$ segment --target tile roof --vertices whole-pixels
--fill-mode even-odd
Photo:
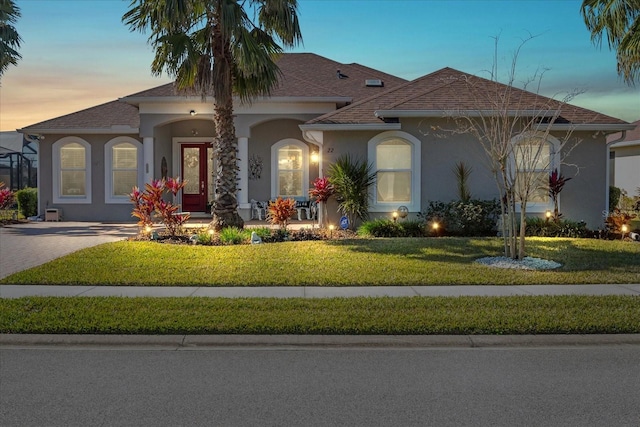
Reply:
[[[494,111],[496,96],[504,96],[508,86],[449,68],[444,68],[412,81],[405,83],[336,111],[331,112],[307,122],[307,124],[368,124],[381,123],[381,119],[375,116],[376,111],[388,112],[387,117],[394,117],[394,111],[400,116],[407,112],[426,112],[439,113],[444,117],[446,112],[486,110]],[[569,104],[564,104],[559,101],[516,88],[512,88],[508,105],[510,110],[540,110],[545,111],[560,108],[562,121],[574,124],[627,124],[625,121]]]

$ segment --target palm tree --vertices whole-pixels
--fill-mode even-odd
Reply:
[[[338,209],[340,213],[348,217],[350,227],[355,228],[355,219],[366,220],[369,216],[370,195],[369,190],[376,180],[376,172],[372,170],[372,165],[365,160],[347,154],[340,157],[332,164],[329,167],[328,173],[329,179],[334,188],[335,195],[339,204]]]
[[[581,13],[590,32],[592,41],[600,47],[604,33],[606,33],[606,38],[610,49],[616,49],[618,74],[630,85],[636,81],[640,81],[640,0],[584,0],[581,7]]]
[[[237,143],[233,119],[233,95],[238,96],[241,102],[247,102],[257,96],[268,95],[278,82],[280,72],[275,61],[283,51],[283,47],[292,47],[302,41],[297,12],[297,0],[132,0],[129,11],[123,16],[123,21],[133,31],[150,31],[149,41],[155,49],[155,56],[151,67],[153,75],[160,75],[163,70],[175,77],[177,89],[193,89],[205,100],[212,95],[214,104],[214,122],[216,133],[214,141],[214,157],[217,163],[214,179],[215,194],[212,209],[212,226],[217,230],[228,226],[243,227],[244,223],[237,211]]]
[[[16,65],[21,56],[16,49],[20,48],[21,39],[18,33],[12,24],[14,24],[20,16],[20,10],[15,4],[13,0],[0,0],[0,78],[10,65]]]

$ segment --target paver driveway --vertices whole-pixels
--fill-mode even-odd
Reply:
[[[59,257],[63,256],[81,249],[109,242],[121,240],[136,234],[138,229],[136,223],[120,224],[110,224],[90,222],[32,222],[28,223],[8,225],[0,228],[0,279],[17,272],[40,265]]]

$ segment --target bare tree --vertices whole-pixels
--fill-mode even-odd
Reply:
[[[495,37],[495,50],[492,69],[488,71],[489,79],[468,75],[461,75],[456,83],[462,90],[467,91],[467,104],[454,110],[449,109],[443,114],[453,126],[439,128],[440,134],[471,134],[477,139],[486,155],[487,164],[495,181],[499,193],[502,213],[501,230],[504,241],[504,255],[516,259],[522,259],[525,255],[525,237],[527,206],[530,202],[547,197],[549,170],[558,166],[579,141],[571,136],[573,128],[561,115],[564,107],[581,91],[575,90],[566,94],[561,101],[539,95],[541,82],[546,70],[539,70],[522,83],[522,89],[515,87],[517,62],[522,47],[536,36],[530,36],[523,40],[514,53],[505,83],[499,83],[498,51],[499,37]],[[563,131],[552,133],[553,127],[563,123]]]

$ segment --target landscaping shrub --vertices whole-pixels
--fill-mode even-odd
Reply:
[[[543,219],[536,217],[529,217],[526,222],[526,236],[543,237],[557,237],[578,238],[587,237],[590,233],[583,221],[574,221],[562,219],[556,221]]]
[[[282,197],[278,197],[274,202],[269,203],[268,210],[269,218],[271,223],[280,227],[280,229],[286,230],[286,228],[291,217],[297,212],[295,208],[296,200],[289,198],[284,200]]]
[[[0,220],[8,220],[12,218],[15,212],[11,210],[13,208],[15,201],[15,195],[8,187],[4,187],[4,183],[0,181]]]
[[[211,234],[207,228],[199,230],[198,231],[196,235],[196,243],[200,245],[213,245],[215,240],[212,232]]]
[[[394,221],[388,219],[375,219],[377,220],[366,221],[358,228],[357,233],[359,236],[368,237],[424,237],[424,222],[415,220],[401,221],[394,222]]]
[[[404,232],[402,228],[398,223],[388,219],[377,219],[364,222],[357,230],[357,234],[361,236],[386,237],[404,237]]]
[[[428,225],[436,221],[439,225],[439,235],[462,236],[484,236],[495,235],[497,219],[500,213],[500,206],[499,201],[495,200],[471,200],[467,202],[457,201],[448,202],[430,201],[427,210],[418,214],[418,218]]]
[[[179,206],[166,201],[163,197],[163,193],[172,194],[174,198],[177,194],[185,185],[187,181],[181,182],[179,178],[169,178],[166,180],[154,180],[150,183],[145,184],[145,190],[141,191],[137,186],[133,188],[132,192],[129,196],[131,201],[134,205],[132,216],[139,218],[138,224],[142,230],[153,226],[153,215],[155,212],[156,217],[160,217],[166,229],[171,237],[175,237],[182,228],[183,224],[189,219],[190,215],[187,213],[179,213]]]
[[[267,227],[257,227],[255,228],[251,228],[247,230],[250,232],[256,232],[257,235],[261,238],[263,242],[268,241],[271,239],[272,232],[271,228]]]
[[[609,189],[609,212],[613,212],[617,207],[622,193],[621,194],[621,189],[614,186],[610,186]]]
[[[34,216],[37,214],[37,189],[27,187],[15,193],[18,204],[18,209],[22,215],[22,216],[26,218]]]
[[[251,231],[249,230],[240,229],[236,227],[225,227],[220,231],[219,236],[220,242],[225,245],[232,245],[246,243],[249,241],[251,235]]]
[[[356,219],[367,220],[369,215],[369,206],[370,200],[369,187],[374,184],[376,177],[376,172],[372,170],[372,165],[367,163],[366,159],[357,159],[348,154],[337,159],[336,162],[330,165],[328,172],[329,179],[334,189],[336,199],[338,202],[338,211],[342,214],[347,216],[349,220],[349,228],[354,227]]]
[[[291,232],[289,237],[291,241],[299,241],[320,240],[324,240],[324,232],[320,231],[320,229],[302,228],[303,229],[296,230]]]

